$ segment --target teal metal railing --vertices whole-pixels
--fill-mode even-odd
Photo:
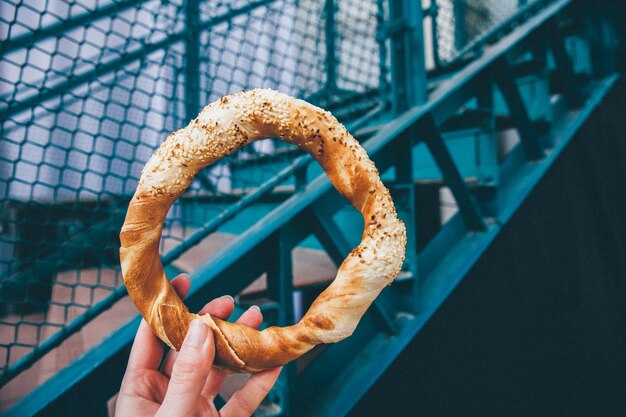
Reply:
[[[333,1],[301,3],[272,0],[215,4],[196,0],[161,3],[154,1],[138,0],[95,3],[6,4],[0,16],[0,27],[4,38],[0,48],[1,181],[0,294],[4,319],[0,319],[1,333],[14,335],[0,342],[2,381],[6,382],[123,296],[117,260],[117,231],[140,169],[154,147],[170,132],[197,114],[201,105],[226,93],[259,85],[275,88],[305,98],[331,110],[354,129],[390,109],[398,113],[425,99],[426,82],[413,83],[414,88],[404,89],[408,77],[423,79],[424,62],[415,53],[411,62],[402,57],[394,58],[393,71],[389,67],[389,43],[402,44],[407,28],[391,24],[395,5],[381,0],[354,7],[348,2]],[[168,264],[206,234],[281,183],[293,183],[293,174],[309,162],[305,156],[291,163],[293,152],[278,152],[285,145],[277,142],[241,152],[216,168],[200,175],[188,195],[187,205],[193,204],[193,196],[230,198],[234,205],[225,208],[202,205],[207,218],[217,219],[207,224],[184,218],[181,207],[173,208],[163,234],[167,246],[180,245],[163,256]],[[261,165],[259,175],[239,174],[233,168],[273,154],[275,163]],[[73,293],[84,290],[90,294],[79,301],[75,296],[55,298],[57,286]],[[454,36],[453,20],[440,20],[440,32]],[[421,20],[419,8],[412,7],[410,28]],[[420,31],[413,31],[411,43],[423,44]],[[83,279],[84,269],[96,269],[96,278]]]
[[[360,124],[372,109],[385,109],[388,89],[381,84],[384,62],[378,60],[376,3],[356,8],[345,2],[339,7],[317,2],[308,4],[271,0],[217,4],[201,1],[161,2],[136,0],[94,4],[69,2],[3,5],[0,26],[5,37],[0,48],[2,67],[0,74],[1,156],[2,230],[0,258],[0,294],[2,309],[1,331],[14,337],[0,342],[3,384],[111,305],[124,294],[117,265],[117,233],[140,169],[156,145],[170,132],[198,113],[201,104],[242,88],[271,87],[311,100],[333,110],[339,101],[353,103],[336,111],[346,120]],[[209,233],[238,211],[294,176],[290,174],[308,163],[306,157],[291,161],[294,152],[279,152],[285,144],[278,142],[248,148],[198,178],[188,196],[187,206],[197,197],[234,200],[232,206],[203,206],[209,225],[184,218],[180,206],[172,209],[164,233],[166,245],[181,245],[164,255],[167,264],[197,240],[186,238]],[[275,154],[275,163],[257,167],[258,175],[238,174],[233,167],[246,163]],[[89,290],[88,298],[56,297],[56,287]],[[335,12],[343,25],[361,30],[355,34],[336,27]],[[96,268],[96,280],[83,279],[84,270]],[[72,310],[85,311],[77,316]]]
[[[497,33],[475,42],[468,65],[439,73],[427,92],[423,32],[417,29],[422,10],[409,1],[378,2],[358,7],[328,0],[323,3],[259,2],[210,8],[203,2],[170,3],[151,15],[151,25],[137,23],[149,16],[152,2],[124,2],[56,15],[69,21],[67,33],[53,25],[12,31],[9,19],[2,17],[8,36],[2,62],[18,69],[20,49],[32,50],[21,57],[42,53],[37,43],[84,37],[84,45],[95,48],[89,28],[107,35],[93,66],[75,50],[74,76],[54,67],[57,53],[67,60],[72,51],[50,48],[50,75],[35,83],[32,73],[11,87],[5,67],[0,73],[3,83],[1,179],[3,228],[1,259],[3,315],[0,325],[15,337],[0,344],[5,353],[4,384],[125,295],[116,266],[117,234],[139,170],[155,144],[214,95],[246,87],[256,79],[328,107],[357,133],[387,181],[410,232],[408,257],[401,280],[382,295],[352,338],[319,352],[322,366],[288,369],[272,396],[283,415],[344,415],[419,329],[506,222],[615,79],[611,61],[610,17],[608,8],[584,15],[571,12],[587,2],[560,0],[511,14],[509,23],[496,25]],[[187,304],[193,308],[212,295],[239,292],[264,272],[268,280],[266,311],[278,325],[293,321],[291,294],[297,290],[305,301],[313,297],[321,285],[293,289],[291,250],[312,234],[335,262],[340,262],[351,247],[345,225],[336,219],[344,204],[323,176],[308,182],[316,173],[308,158],[277,144],[240,153],[199,179],[166,220],[162,253],[166,266],[219,227],[283,183],[290,186],[287,199],[259,222],[264,226],[248,230],[192,272],[194,288]],[[12,409],[14,415],[66,415],[72,398],[86,394],[96,382],[99,393],[84,405],[104,415],[103,403],[115,393],[136,322],[132,322]],[[449,131],[476,144],[498,132],[499,126],[516,127],[521,145],[499,156],[494,169],[498,182],[475,183],[456,153]],[[425,147],[440,171],[440,181],[451,189],[459,213],[438,230],[425,230],[435,218],[416,215],[440,201],[417,201],[416,171]],[[577,69],[581,49],[608,57],[603,64],[589,62]],[[250,171],[238,178],[237,167],[263,159],[273,162]],[[20,339],[21,326],[37,327],[36,340],[24,344]],[[141,41],[129,39],[113,42],[123,28],[142,35]],[[310,406],[302,395],[316,387],[321,400]],[[264,24],[273,47],[258,47],[249,37],[265,38]],[[525,82],[548,90],[546,95],[526,94]],[[70,296],[58,301],[53,289],[70,288]],[[535,107],[554,109],[548,120],[536,114]],[[59,329],[47,339],[40,338],[47,325]],[[185,215],[193,210],[204,213],[209,222]],[[91,291],[85,301],[74,297],[82,287]],[[86,270],[95,270],[96,280],[80,280]],[[109,22],[107,27],[87,18],[90,13]],[[249,60],[248,72],[238,69],[239,60]],[[15,347],[26,347],[22,357],[12,357]],[[376,356],[376,370],[363,360]],[[69,308],[80,308],[82,313],[72,317]],[[62,320],[49,320],[59,308]],[[91,105],[102,110],[97,118]]]

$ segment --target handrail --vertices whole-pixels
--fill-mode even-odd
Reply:
[[[574,0],[561,0],[524,25],[517,31],[502,41],[503,43],[440,86],[433,94],[430,100],[423,105],[410,109],[382,128],[362,145],[374,161],[380,152],[393,141],[424,120],[436,114],[439,120],[444,119],[456,110],[449,102],[458,103],[458,96],[464,97],[466,93],[461,90],[468,87],[480,73],[489,69],[506,52],[513,48],[540,26]],[[255,227],[242,234],[204,263],[197,267],[194,276],[199,288],[207,285],[234,260],[238,253],[246,252],[256,245],[266,237],[286,224],[288,220],[300,213],[332,187],[326,175],[322,174],[307,186],[305,190],[291,197],[258,222],[263,227]]]
[[[444,83],[440,84],[432,94],[430,100],[423,105],[412,108],[401,115],[392,123],[385,126],[364,144],[366,151],[374,156],[393,139],[402,135],[424,118],[432,114],[437,122],[447,118],[455,109],[454,104],[459,102],[459,96],[464,97],[468,94],[461,91],[475,81],[481,71],[492,65],[508,51],[528,36],[546,21],[550,19],[573,0],[560,0],[521,26],[482,57],[469,65]],[[70,335],[75,333],[100,313],[108,309],[127,293],[125,288],[121,286],[57,333],[48,339],[37,348],[22,358],[3,374],[0,380],[0,387],[28,367],[38,359],[58,345]],[[301,169],[313,159],[308,155],[302,155],[290,166],[285,168],[275,177],[269,180],[257,190],[231,208],[225,210],[213,220],[189,237],[187,241],[163,256],[163,264],[167,265],[219,227],[222,222],[231,218],[243,208],[251,204],[292,174],[295,170]],[[283,211],[279,217],[285,221],[307,206],[304,202],[314,200],[331,186],[329,181],[322,175],[312,182],[303,193],[299,193],[281,205]],[[248,236],[252,232],[244,234],[247,246],[261,237]],[[265,222],[266,230],[282,225],[281,221],[272,223]],[[229,258],[228,254],[224,253],[219,255],[222,263]],[[209,282],[210,278],[200,278],[200,287]],[[222,270],[214,265],[211,270],[216,271]],[[299,203],[294,203],[295,198]]]
[[[309,154],[299,156],[288,166],[262,184],[255,190],[227,208],[212,218],[180,244],[161,257],[162,264],[165,266],[169,265],[188,250],[202,241],[205,237],[214,232],[223,224],[234,217],[244,209],[256,202],[269,193],[278,185],[286,180],[298,171],[306,168],[314,160]],[[98,315],[112,307],[118,300],[127,295],[126,287],[121,285],[66,326],[46,340],[35,349],[22,357],[6,370],[0,377],[0,388],[28,368],[40,358],[59,345],[70,336],[79,331]],[[357,129],[379,113],[372,112],[346,126],[351,130]],[[105,221],[116,223],[116,216],[111,216]],[[94,236],[88,234],[89,229],[81,235],[88,238]],[[17,274],[21,276],[28,275],[28,270]],[[118,212],[119,215],[124,216],[125,211]],[[57,254],[63,255],[59,250]],[[10,279],[15,280],[12,276]]]

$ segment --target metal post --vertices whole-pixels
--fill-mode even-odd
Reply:
[[[504,56],[495,69],[496,82],[507,104],[510,114],[515,119],[517,128],[519,132],[522,144],[526,153],[527,158],[531,160],[540,160],[544,155],[540,138],[532,121],[530,118],[516,81],[514,72]]]
[[[200,61],[199,57],[200,53],[199,45],[200,41],[199,18],[200,13],[199,0],[185,0],[185,21],[187,30],[185,36],[185,119],[190,120],[196,117],[200,109],[200,86],[199,69]]]
[[[432,36],[431,44],[433,55],[433,59],[435,68],[441,68],[442,64],[441,58],[439,52],[439,44],[438,40],[439,36],[438,29],[438,23],[437,21],[439,12],[439,8],[436,0],[431,0],[431,4],[428,11],[431,18],[431,38]]]
[[[617,37],[612,17],[613,7],[600,8],[593,5],[586,5],[583,9],[590,18],[587,25],[587,32],[586,36],[589,40],[590,55],[593,75],[594,78],[599,79],[603,78],[615,72],[616,68],[615,55],[615,51],[617,43]]]
[[[296,243],[294,238],[298,233],[289,229],[295,226],[290,224],[275,233],[268,243],[272,246],[273,258],[267,270],[267,294],[269,298],[279,304],[278,315],[273,325],[284,326],[292,325],[294,321],[292,250]],[[283,417],[292,416],[291,393],[296,375],[295,362],[285,365],[280,377],[280,383],[273,389],[278,397]]]
[[[445,144],[438,127],[432,117],[428,116],[420,124],[421,132],[423,132],[424,140],[427,146],[440,169],[444,177],[446,183],[454,196],[462,216],[469,230],[476,231],[482,231],[486,230],[486,225],[482,217],[481,209],[468,189],[460,173]]]
[[[421,1],[411,0],[389,0],[389,19],[388,32],[391,42],[391,55],[392,95],[393,111],[398,115],[427,101],[427,91],[422,10]],[[412,233],[415,229],[415,193],[412,168],[413,164],[412,150],[416,134],[415,129],[409,129],[400,145],[394,152],[397,156],[395,158],[396,178],[391,191],[394,196],[399,217],[406,225],[408,232],[407,257],[402,269],[413,278],[413,286],[415,298],[419,287],[417,282],[418,266],[416,236]]]
[[[549,24],[548,30],[549,42],[556,67],[556,71],[559,78],[564,87],[564,94],[567,99],[569,105],[574,108],[580,107],[584,101],[583,95],[578,86],[571,59],[569,55],[559,29],[558,22],[555,20]]]
[[[293,287],[292,264],[292,258],[291,253],[295,242],[291,242],[287,232],[282,228],[272,240],[271,246],[273,246],[272,251],[275,252],[275,258],[267,271],[267,292],[269,297],[280,305],[277,321],[277,325],[284,326],[293,324],[294,319],[293,312]]]
[[[463,49],[467,43],[467,35],[466,14],[467,6],[465,0],[460,1],[456,0],[458,1],[453,1],[454,19],[454,40],[455,50],[459,51]]]
[[[326,65],[326,95],[330,98],[337,88],[336,71],[337,62],[336,49],[336,38],[335,15],[337,8],[334,0],[325,0],[325,12],[326,16],[325,23],[325,35],[326,57],[325,61]]]
[[[416,186],[413,175],[413,149],[417,139],[415,129],[410,129],[398,139],[394,151],[394,165],[396,173],[395,181],[390,188],[396,207],[398,215],[406,227],[407,235],[406,253],[400,277],[409,285],[403,287],[404,309],[412,314],[417,314],[421,306],[419,302],[421,285],[419,271],[418,236],[423,232],[416,227]],[[384,319],[384,315],[380,316]]]
[[[388,51],[386,39],[387,37],[385,19],[385,4],[386,0],[377,0],[377,27],[376,40],[378,44],[379,60],[379,90],[381,101],[389,105],[388,97],[389,99],[389,75],[390,71],[387,60],[388,58]]]
[[[422,10],[420,2],[413,0],[389,0],[389,15],[388,34],[391,40],[391,67],[393,98],[393,109],[396,114],[400,114],[409,109],[423,103],[427,100],[427,91],[422,17]]]
[[[407,230],[407,239],[406,258],[403,267],[403,272],[409,272],[413,278],[417,278],[418,272],[417,239],[417,231],[415,225],[416,221],[415,196],[415,184],[413,178],[413,148],[415,144],[416,137],[414,131],[409,131],[399,142],[395,150],[396,155],[394,158],[396,173],[396,178],[391,190],[395,202],[399,217],[404,223]]]

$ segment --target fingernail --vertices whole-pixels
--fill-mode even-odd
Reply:
[[[230,301],[234,303],[234,298],[232,296],[228,295],[224,295],[219,298],[225,298],[230,299]]]
[[[182,273],[180,274],[174,278],[173,277],[172,281],[183,278],[189,278],[188,274]]]
[[[194,319],[191,323],[188,333],[185,339],[185,344],[190,346],[199,348],[203,345],[207,337],[207,327],[202,321],[198,319]]]
[[[260,306],[254,305],[253,305],[248,309],[254,309],[260,312],[261,311],[259,307]]]

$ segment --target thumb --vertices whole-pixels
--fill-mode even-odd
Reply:
[[[158,414],[166,416],[195,416],[201,393],[212,367],[215,353],[214,342],[210,328],[198,319],[194,319],[191,324],[173,368],[168,388],[161,407]]]

